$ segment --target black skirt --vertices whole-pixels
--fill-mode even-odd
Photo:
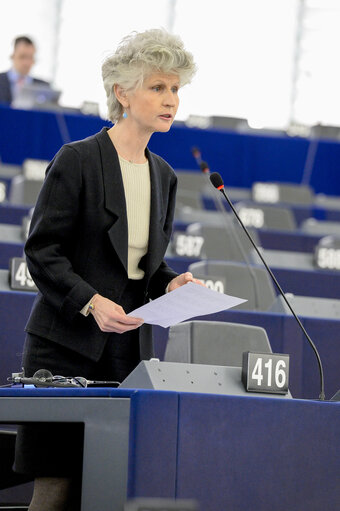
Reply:
[[[25,341],[23,357],[23,365],[25,372],[25,376],[30,377],[39,369],[47,369],[54,375],[61,375],[67,377],[81,376],[90,380],[113,381],[122,382],[138,364],[140,360],[139,349],[139,329],[119,334],[113,333],[109,335],[103,354],[98,362],[93,361],[67,348],[51,341],[32,334],[28,334]],[[16,472],[29,475],[33,477],[71,477],[81,474],[83,442],[83,425],[79,424],[50,423],[45,424],[36,423],[18,427],[14,468]],[[144,290],[143,281],[136,281],[130,280],[124,293],[120,304],[127,313],[143,303]]]

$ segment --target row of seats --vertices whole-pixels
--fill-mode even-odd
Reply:
[[[201,197],[208,193],[214,199],[216,211],[208,211],[201,207],[192,207],[179,203],[177,213],[181,221],[180,230],[174,233],[167,255],[197,260],[202,259],[206,262],[192,264],[188,267],[198,277],[203,277],[214,285],[227,289],[229,293],[248,298],[247,303],[239,306],[251,310],[263,310],[289,313],[289,309],[282,298],[276,299],[277,290],[263,268],[261,259],[233,214],[226,211],[225,206],[226,202],[221,202],[221,194],[210,186],[208,175],[185,172],[178,172],[179,192],[180,197],[188,193]],[[305,271],[324,270],[340,271],[340,239],[329,234],[340,234],[340,222],[319,221],[313,218],[307,219],[297,228],[293,213],[289,206],[293,204],[308,205],[317,202],[310,187],[272,183],[254,183],[252,190],[245,190],[244,194],[248,193],[248,199],[239,201],[240,195],[238,189],[235,196],[236,210],[248,229],[256,245],[260,246],[260,230],[265,227],[275,229],[279,232],[294,231],[296,235],[313,234],[319,233],[323,236],[314,247],[314,252],[300,252],[285,250],[260,249],[263,257],[270,267]],[[301,314],[312,314],[317,317],[339,317],[340,301],[324,298],[313,298],[290,296],[288,300],[293,301]],[[231,188],[229,196],[234,195]]]
[[[228,195],[233,201],[248,200],[252,200],[257,203],[278,204],[303,205],[320,205],[340,210],[340,198],[337,196],[326,196],[322,194],[315,194],[313,190],[310,186],[306,185],[286,183],[254,182],[251,189],[228,187]],[[199,196],[212,195],[212,187],[208,174],[190,171],[177,170],[178,182],[178,188],[182,194],[188,191],[194,192]]]
[[[233,216],[227,213],[225,215],[201,212],[200,219],[187,224],[183,231],[183,223],[176,232],[176,225],[171,245],[168,250],[168,256],[198,257],[206,259],[218,259],[256,264],[261,264],[261,260],[245,233]],[[279,250],[267,248],[261,250],[263,257],[271,267],[307,270],[340,270],[340,237],[328,235],[311,238],[302,234],[300,238],[315,242],[310,244],[314,250],[302,252],[294,250],[290,250],[287,244],[284,250]],[[253,228],[247,228],[257,247],[261,247],[261,241],[262,237],[258,230]],[[270,237],[273,239],[284,239],[284,236],[278,232]]]
[[[186,212],[200,218],[199,222],[188,222],[186,230],[177,233],[183,232],[192,237],[204,237],[205,242],[202,246],[203,250],[195,258],[197,262],[188,268],[197,276],[220,286],[222,282],[224,292],[247,298],[249,302],[239,308],[261,312],[287,314],[287,308],[277,296],[276,291],[271,280],[263,268],[258,265],[258,260],[248,240],[230,215],[226,217],[224,212],[210,211],[191,208]],[[216,332],[216,336],[204,330],[210,326],[205,322],[196,325],[194,321],[190,326],[180,325],[170,332],[170,336],[164,356],[166,360],[178,361],[178,357],[183,359],[188,347],[179,354],[175,341],[176,337],[182,338],[190,332],[191,338],[191,349],[192,357],[198,345],[203,346],[209,338],[217,337],[213,342],[214,348],[198,350],[201,354],[206,351],[205,357],[217,354],[216,359],[232,365],[234,359],[231,354],[231,348],[237,346],[238,350],[236,365],[240,365],[240,355],[250,343],[252,339],[256,339],[258,334],[248,325],[233,325],[228,322],[219,323],[221,327],[226,329],[223,334],[214,324],[211,330]],[[307,302],[297,297],[290,297],[290,301],[295,301],[299,314],[308,314],[314,306],[313,317],[327,317],[329,304],[333,307],[332,317],[338,317],[339,311],[338,303],[332,305],[326,299],[321,306],[319,301],[311,299]],[[10,230],[8,225],[0,225],[0,244],[1,237],[6,238],[8,243],[19,243],[19,237],[23,248],[22,228],[13,224]],[[8,293],[8,271],[0,272],[2,290]],[[252,228],[254,240],[259,244],[259,229]],[[235,195],[244,200],[242,196],[242,190],[235,190]],[[265,331],[261,329],[266,342],[270,345]],[[245,344],[239,343],[238,338],[244,338]],[[221,227],[218,223],[222,218],[225,223]],[[185,334],[180,332],[180,328],[187,329]],[[247,265],[239,261],[247,259]],[[220,262],[210,260],[220,258]],[[266,352],[266,347],[258,348]],[[201,343],[194,339],[203,339]],[[225,360],[221,355],[222,351],[225,355]],[[174,240],[169,251],[174,247]],[[187,257],[188,264],[192,261]],[[13,206],[8,206],[9,212]],[[267,250],[266,256],[271,255]],[[6,209],[5,203],[2,208]],[[196,360],[195,356],[192,361]]]
[[[233,216],[223,211],[207,211],[201,208],[182,206],[180,201],[182,193],[215,195],[214,199],[221,210],[220,195],[211,186],[207,175],[190,172],[178,172],[179,187],[178,194],[177,208],[182,208],[182,217],[188,224],[186,231],[187,236],[186,245],[190,242],[197,245],[187,249],[187,253],[183,253],[183,247],[180,242],[184,234],[174,236],[168,255],[182,255],[211,260],[234,261],[240,263],[246,263],[247,267],[243,269],[238,265],[236,271],[238,275],[243,272],[247,275],[244,286],[248,286],[249,296],[258,294],[259,282],[254,286],[254,274],[263,274],[256,268],[249,271],[250,265],[257,265],[262,264],[259,257]],[[256,183],[251,191],[243,190],[243,199],[247,194],[257,198],[268,198],[273,201],[273,197],[291,203],[295,200],[306,205],[313,201],[313,193],[309,187],[300,187],[289,185],[276,185],[275,192],[271,191],[270,184]],[[267,249],[262,253],[269,265],[274,268],[287,268],[307,270],[313,270],[316,261],[315,254],[272,250]],[[47,162],[26,163],[22,170],[23,174],[14,175],[18,186],[14,186],[18,198],[20,189],[27,191],[34,182],[36,195],[41,184],[40,179]],[[19,244],[24,242],[27,237],[29,224],[29,214],[23,221],[22,226],[0,223],[0,243]],[[276,206],[267,206],[262,204],[261,207],[265,217],[271,218],[273,228],[280,229],[280,220],[284,220],[286,227],[281,226],[283,230],[295,227],[294,218],[291,210]],[[334,232],[340,231],[340,223],[320,221],[312,219],[305,221],[306,232],[313,232],[313,226],[320,224],[320,231],[326,234],[331,233],[330,224],[335,225]],[[256,224],[256,209],[248,209],[245,213],[244,202],[239,202],[236,207],[241,218],[250,220]],[[282,308],[278,303],[274,305],[272,299],[265,301],[264,305],[254,304],[254,300],[250,297],[246,306],[252,309],[267,310],[272,306]],[[0,168],[0,174],[14,174],[18,167],[7,166]],[[251,233],[255,243],[259,246],[260,242],[257,230],[253,227]],[[221,277],[221,271],[214,275],[210,272],[208,277]],[[240,189],[235,189],[235,197],[240,198]],[[228,289],[234,287],[228,275]],[[268,291],[269,296],[276,292]],[[34,205],[34,199],[32,195],[31,201]],[[201,243],[198,251],[196,247]],[[332,309],[337,310],[337,306]],[[327,241],[329,246],[329,237]]]

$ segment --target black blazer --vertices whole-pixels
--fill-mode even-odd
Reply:
[[[4,73],[0,73],[0,103],[5,104],[11,104],[13,98],[12,97],[11,89],[10,87],[10,83],[7,72],[2,72]],[[48,82],[39,79],[33,78],[33,83],[38,83],[42,84],[49,85]]]
[[[96,292],[118,303],[128,280],[127,269],[128,234],[125,197],[118,155],[107,133],[107,128],[103,128],[101,132],[84,140],[68,144],[62,147],[47,168],[46,177],[33,214],[29,237],[25,246],[28,268],[39,290],[25,331],[41,336],[68,347],[94,360],[99,360],[109,334],[101,332],[92,315],[85,317],[79,312]],[[163,294],[167,285],[177,274],[167,266],[163,259],[171,235],[177,180],[175,173],[163,159],[147,150],[150,169],[151,193],[150,231],[148,252],[142,259],[139,266],[145,271],[145,303],[149,298],[155,298]],[[140,350],[142,359],[153,355],[151,337],[140,335]]]

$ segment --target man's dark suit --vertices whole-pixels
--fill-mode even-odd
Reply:
[[[12,94],[11,90],[10,83],[7,72],[2,72],[4,73],[0,73],[0,104],[11,104],[13,97],[12,99]],[[47,82],[39,79],[33,78],[33,83],[38,84],[50,85]]]
[[[45,181],[32,218],[30,235],[25,248],[29,270],[40,291],[36,299],[26,328],[27,332],[35,334],[65,346],[93,360],[99,360],[109,334],[100,331],[92,315],[85,317],[79,312],[96,292],[118,303],[128,281],[127,271],[128,233],[124,188],[117,153],[104,127],[101,132],[84,140],[65,145],[57,154],[48,167]],[[172,169],[163,159],[147,150],[150,169],[151,193],[150,231],[148,252],[139,265],[145,272],[145,300],[163,295],[167,285],[177,274],[168,267],[163,259],[171,234],[177,179]],[[140,335],[140,358],[148,358],[154,354],[150,337]]]

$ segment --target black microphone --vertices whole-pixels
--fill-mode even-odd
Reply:
[[[316,356],[318,364],[320,376],[320,391],[319,400],[325,400],[324,383],[324,377],[322,364],[320,356],[316,347],[290,304],[277,280],[258,249],[254,241],[251,236],[224,190],[224,185],[223,180],[220,174],[215,172],[210,175],[210,180],[213,186],[221,192],[225,198],[247,236],[261,260],[285,302],[293,315],[311,346]]]
[[[202,160],[202,158],[200,149],[196,146],[195,146],[191,148],[191,150],[192,154],[195,159],[197,164],[200,169],[204,174],[208,174],[210,173],[210,169],[208,164],[207,162]]]
[[[209,166],[206,161],[201,161],[199,166],[200,166],[201,171],[205,174],[210,174],[210,170]]]
[[[214,187],[221,191],[224,187],[223,179],[222,178],[220,174],[216,172],[213,172],[210,176],[210,180]]]
[[[201,157],[201,153],[200,149],[196,146],[195,146],[191,148],[191,152],[196,161],[197,165],[200,166],[200,164],[202,161]]]

